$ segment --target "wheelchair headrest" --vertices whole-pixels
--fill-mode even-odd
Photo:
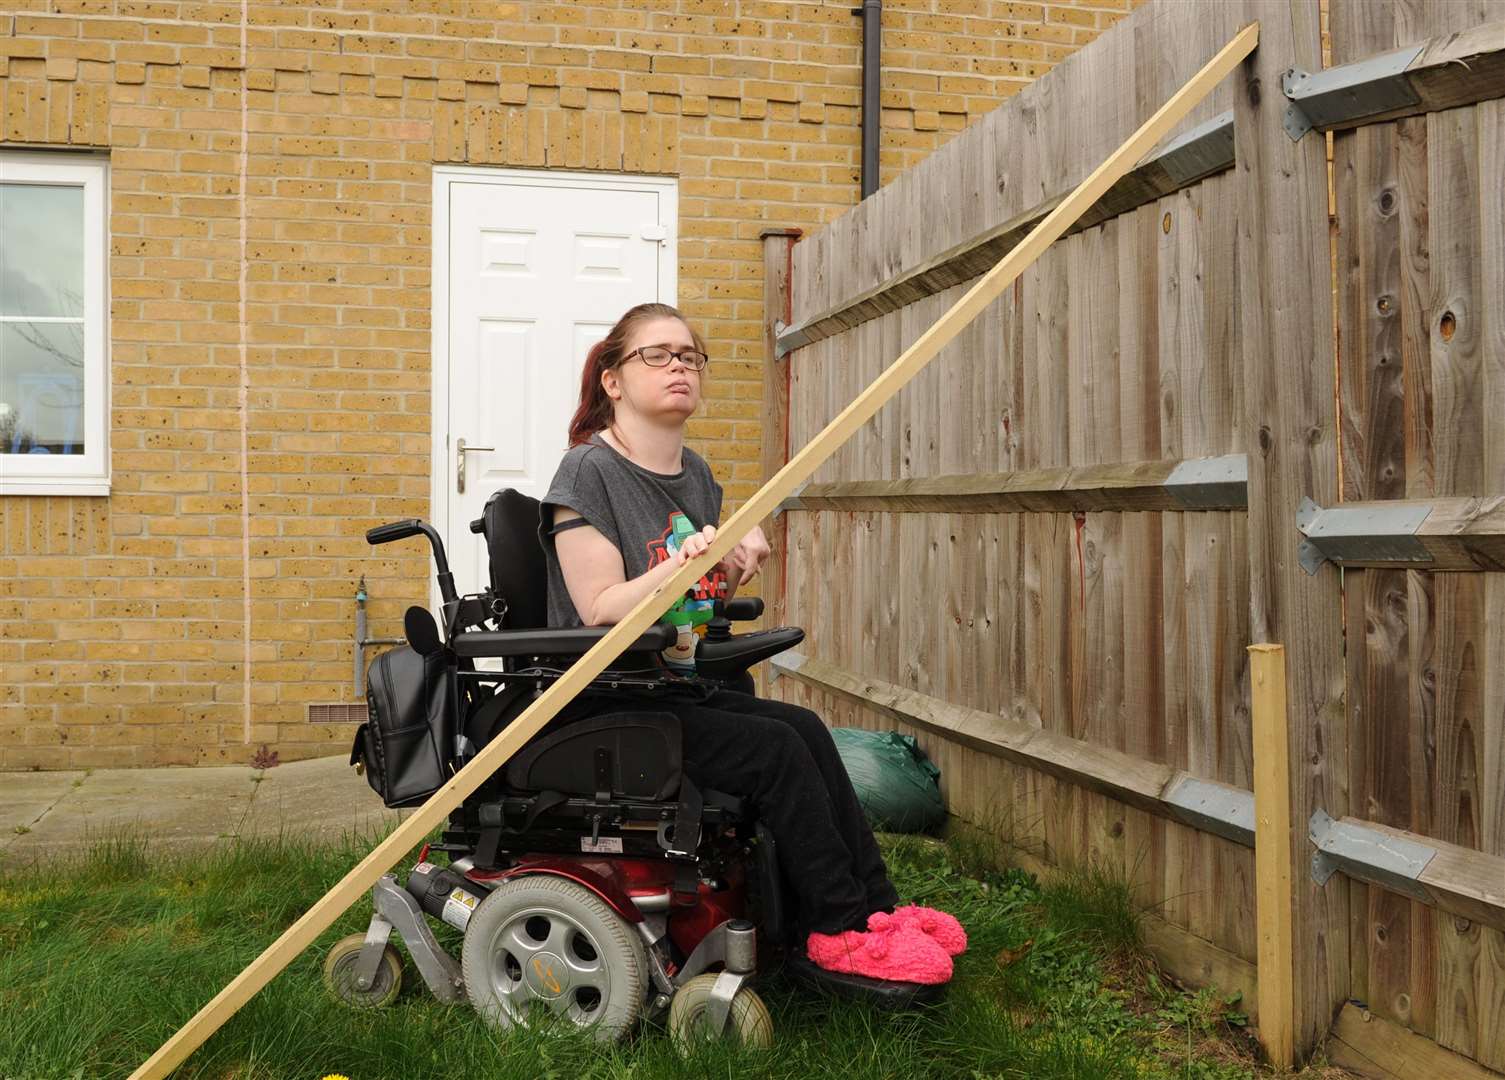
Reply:
[[[507,603],[506,629],[534,629],[547,627],[547,568],[544,551],[539,540],[540,502],[511,488],[494,492],[485,505],[480,523],[487,544],[492,590]]]

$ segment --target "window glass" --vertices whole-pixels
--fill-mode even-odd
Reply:
[[[83,256],[84,192],[80,185],[9,183],[0,184],[0,316],[83,318],[84,314],[84,260]]]
[[[78,185],[11,183],[0,184],[0,454],[81,454],[85,451],[84,286],[84,189]]]
[[[82,454],[84,450],[84,395],[83,322],[36,322],[8,320],[0,323],[0,454]]]

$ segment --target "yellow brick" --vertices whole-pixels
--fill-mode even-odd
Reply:
[[[1094,28],[1097,24],[1095,16],[1093,12],[1069,6],[1059,5],[1052,5],[1046,8],[1048,21],[1059,22],[1087,28]]]

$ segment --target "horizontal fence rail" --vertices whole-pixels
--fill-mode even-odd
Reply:
[[[886,313],[969,280],[985,272],[1027,236],[1030,230],[1059,205],[1068,192],[1062,191],[976,237],[962,243],[901,274],[794,326],[780,329],[777,338],[778,356],[830,337]],[[1234,160],[1232,112],[1226,112],[1170,141],[1108,190],[1065,235],[1071,235],[1166,196],[1232,167]]]
[[[1252,792],[1208,780],[1119,751],[1026,725],[1005,717],[948,702],[880,680],[872,679],[791,650],[770,659],[775,672],[979,751],[1045,772],[1157,815],[1252,847],[1254,812]]]
[[[997,473],[970,474],[871,481],[845,481],[807,485],[782,503],[780,510],[832,510],[907,513],[1235,510],[1247,507],[1247,458],[1241,454],[1211,458],[1144,462]]]

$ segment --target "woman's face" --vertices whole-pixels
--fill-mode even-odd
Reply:
[[[662,346],[675,351],[695,348],[694,340],[687,325],[677,318],[659,317],[640,323],[628,337],[625,352],[630,358],[602,375],[603,384],[619,414],[625,407],[656,423],[682,424],[694,413],[700,402],[701,373],[689,368],[676,356],[664,367],[650,367],[633,350],[650,346]]]

